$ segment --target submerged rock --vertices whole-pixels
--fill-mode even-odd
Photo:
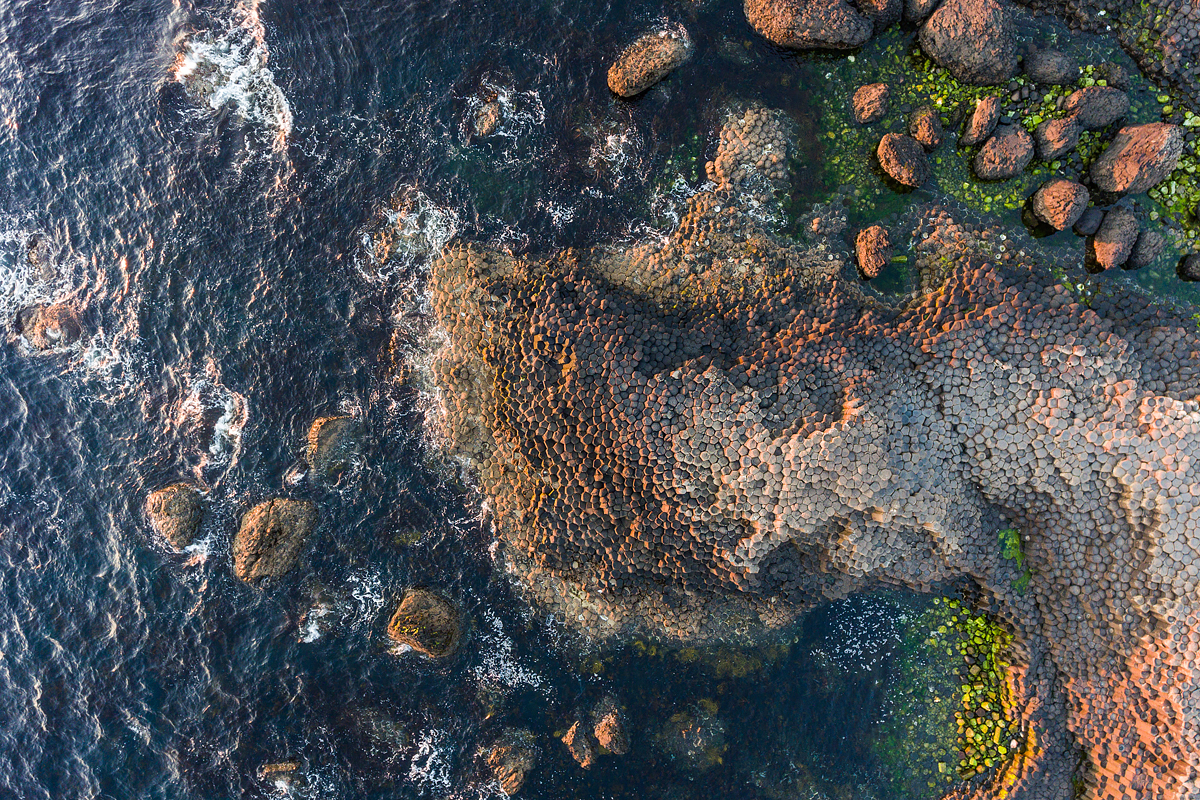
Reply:
[[[890,177],[903,185],[916,188],[925,184],[930,179],[930,170],[924,149],[914,138],[903,134],[889,133],[882,137],[877,149],[877,156],[881,166]]]
[[[856,121],[860,124],[871,124],[880,120],[887,114],[889,108],[890,90],[886,83],[874,83],[859,87],[854,94],[852,102]]]
[[[307,437],[306,459],[316,478],[328,479],[347,469],[358,452],[363,428],[361,420],[352,416],[320,417],[311,424]]]
[[[946,68],[960,82],[976,85],[995,85],[1005,83],[1017,73],[1016,29],[1009,9],[997,0],[944,0],[922,26],[919,36],[922,49],[933,61]]]
[[[1036,127],[1033,135],[1036,143],[1038,156],[1041,160],[1049,162],[1061,157],[1076,148],[1079,143],[1082,127],[1075,116],[1065,118],[1045,120]]]
[[[973,146],[983,143],[993,132],[1001,116],[1001,107],[1000,98],[993,96],[988,96],[978,100],[974,110],[968,119],[965,131],[959,141],[959,146]]]
[[[1012,178],[1022,173],[1032,160],[1034,153],[1034,140],[1021,126],[1004,126],[997,129],[993,136],[986,141],[973,160],[974,173],[982,180],[1000,180]]]
[[[859,276],[867,280],[877,277],[890,261],[893,254],[891,242],[887,229],[880,225],[874,225],[860,231],[856,239],[856,252]]]
[[[1062,178],[1052,178],[1042,185],[1032,198],[1032,210],[1037,217],[1057,230],[1061,231],[1071,227],[1077,223],[1087,208],[1090,198],[1089,193],[1086,188],[1077,182]]]
[[[683,29],[654,31],[643,35],[624,49],[608,72],[607,79],[610,90],[624,98],[636,96],[660,81],[690,58],[693,48],[691,40]]]
[[[822,0],[818,3],[811,0],[744,0],[744,12],[751,25],[764,37],[780,46],[795,49],[853,49],[866,43],[875,31],[872,21],[861,14],[847,0]]]
[[[696,707],[673,715],[662,725],[655,738],[655,742],[669,756],[685,767],[698,772],[704,772],[722,762],[727,746],[725,735],[725,724],[716,714],[716,704],[708,700],[701,700]]]
[[[629,752],[630,745],[624,713],[615,698],[610,695],[601,699],[592,710],[591,717],[594,737],[601,748],[615,755],[624,755]]]
[[[293,790],[303,788],[308,781],[303,773],[303,767],[300,761],[285,761],[265,764],[258,769],[258,776],[259,780],[269,783],[278,790],[285,793],[289,793]]]
[[[1139,235],[1129,258],[1122,267],[1127,270],[1138,270],[1150,265],[1161,256],[1165,247],[1165,239],[1161,233],[1151,230],[1143,230]]]
[[[199,491],[191,484],[180,482],[152,491],[146,501],[146,512],[152,527],[158,535],[164,538],[177,550],[182,550],[191,544],[203,518],[203,508]]]
[[[576,721],[562,737],[563,742],[572,756],[583,769],[589,769],[595,763],[597,756],[596,743],[592,735],[582,721]]]
[[[1134,194],[1147,191],[1167,178],[1176,167],[1184,145],[1183,129],[1179,126],[1165,123],[1151,123],[1122,128],[1104,152],[1092,163],[1089,173],[1094,184],[1104,191],[1120,194]]]
[[[493,99],[484,103],[475,113],[472,120],[472,129],[475,136],[483,138],[491,135],[496,132],[503,118],[503,108],[498,100]]]
[[[1190,282],[1200,281],[1200,254],[1191,254],[1182,259],[1177,268],[1177,274],[1182,280]]]
[[[517,794],[523,786],[529,772],[536,766],[539,754],[534,735],[527,729],[515,729],[511,728],[504,731],[496,743],[491,746],[486,755],[486,761],[503,792],[509,796]]]
[[[248,582],[285,575],[294,565],[317,521],[317,508],[312,502],[277,498],[256,505],[242,517],[241,524],[233,543],[234,571],[240,579]]]
[[[942,143],[944,133],[939,113],[931,106],[925,105],[919,107],[912,112],[908,125],[908,133],[929,152],[935,149]]]
[[[1080,70],[1077,62],[1069,56],[1059,51],[1050,49],[1040,50],[1035,49],[1024,56],[1023,63],[1024,73],[1035,83],[1046,85],[1064,85],[1074,83],[1078,78]]]
[[[1121,91],[1111,87],[1092,86],[1077,90],[1070,95],[1065,102],[1064,109],[1068,114],[1075,117],[1084,130],[1100,130],[1122,119],[1130,111],[1130,101],[1128,95]]]
[[[388,626],[388,634],[391,639],[429,657],[442,658],[450,654],[456,649],[461,633],[461,625],[457,609],[442,597],[422,589],[410,589],[404,595]]]
[[[1073,227],[1074,234],[1085,237],[1094,235],[1103,221],[1104,213],[1100,208],[1091,207],[1085,210]]]
[[[1093,250],[1096,263],[1102,270],[1124,265],[1132,253],[1139,235],[1140,227],[1136,214],[1131,210],[1120,206],[1108,210],[1093,240]]]
[[[15,329],[35,349],[45,351],[70,346],[82,337],[82,326],[79,313],[75,306],[66,302],[49,305],[35,305],[21,310],[16,316]]]

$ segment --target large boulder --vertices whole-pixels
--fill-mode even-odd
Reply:
[[[320,417],[313,422],[307,436],[306,459],[315,476],[321,478],[330,478],[347,469],[357,453],[363,428],[361,420],[351,416]]]
[[[1086,237],[1095,234],[1103,221],[1104,213],[1101,209],[1094,207],[1090,207],[1083,213],[1073,227],[1073,231],[1076,235]]]
[[[509,796],[518,793],[523,786],[527,775],[536,765],[539,755],[534,736],[528,729],[507,729],[489,749],[486,756],[487,763],[503,792]]]
[[[192,543],[203,518],[203,508],[199,491],[189,483],[179,482],[151,492],[146,501],[146,513],[152,528],[177,550],[182,550]]]
[[[1052,178],[1042,185],[1032,197],[1032,210],[1037,217],[1057,230],[1062,231],[1076,224],[1087,208],[1090,197],[1088,190],[1077,182],[1063,178]]]
[[[968,119],[965,131],[959,140],[959,145],[964,147],[977,145],[987,140],[993,132],[1001,116],[1001,106],[1000,99],[994,95],[978,99],[975,109]]]
[[[71,304],[63,302],[49,305],[37,305],[28,307],[18,312],[15,322],[15,329],[33,348],[43,351],[70,346],[80,339],[83,330],[78,310]]]
[[[856,121],[860,124],[870,124],[878,121],[886,115],[889,107],[890,89],[886,83],[875,83],[860,86],[853,96],[852,103]]]
[[[903,185],[916,188],[927,182],[930,176],[930,170],[924,149],[914,138],[903,134],[889,133],[882,137],[877,149],[877,156],[881,166],[890,177]]]
[[[1036,127],[1033,135],[1036,143],[1038,157],[1044,161],[1052,161],[1066,154],[1078,146],[1082,127],[1076,117],[1072,116],[1066,118],[1045,120]]]
[[[1139,235],[1140,227],[1137,217],[1132,210],[1119,206],[1109,210],[1095,235],[1092,243],[1095,262],[1098,267],[1105,270],[1124,265],[1132,253]]]
[[[1018,72],[1016,29],[1010,11],[997,0],[945,0],[921,27],[919,38],[924,52],[961,82],[976,85],[995,85],[1007,82]]]
[[[1160,232],[1152,230],[1143,230],[1139,235],[1131,253],[1123,268],[1127,270],[1138,270],[1150,265],[1161,256],[1165,248],[1165,239]]]
[[[628,753],[630,745],[624,713],[615,698],[610,695],[602,698],[592,710],[591,718],[593,725],[593,733],[596,741],[604,750],[615,755],[623,755]]]
[[[453,652],[457,646],[461,633],[460,615],[454,606],[440,596],[422,589],[410,589],[404,595],[388,626],[388,634],[391,639],[416,651],[434,658],[442,658]]]
[[[1070,115],[1076,117],[1083,130],[1097,130],[1107,127],[1123,118],[1130,111],[1130,100],[1126,93],[1115,88],[1104,86],[1090,86],[1075,91],[1067,99],[1063,108]]]
[[[1121,194],[1145,192],[1169,176],[1176,166],[1185,144],[1181,126],[1164,123],[1150,123],[1122,128],[1104,152],[1091,165],[1090,176],[1094,184],[1103,191]]]
[[[860,13],[847,0],[744,0],[744,12],[751,25],[766,38],[780,46],[795,49],[853,49],[866,43],[873,34],[874,28],[872,20]]]
[[[642,36],[626,47],[609,69],[607,77],[609,88],[620,97],[628,98],[638,95],[657,83],[690,58],[694,48],[690,39],[680,28],[680,31],[667,30],[653,31]]]
[[[893,254],[889,234],[886,228],[877,224],[864,229],[856,236],[856,253],[859,275],[864,279],[869,280],[877,277],[890,261]]]
[[[576,721],[568,730],[562,739],[571,755],[582,768],[589,769],[595,762],[598,754],[595,739],[582,721]]]
[[[993,136],[986,141],[973,160],[974,173],[981,179],[988,180],[1000,180],[1014,177],[1022,173],[1032,160],[1035,148],[1033,138],[1020,126],[1004,126],[997,129]]]
[[[1200,281],[1200,254],[1190,254],[1181,260],[1177,267],[1177,275],[1183,280],[1189,282]]]
[[[241,524],[233,543],[234,569],[239,579],[249,582],[264,578],[278,577],[288,572],[295,564],[317,521],[317,508],[312,502],[280,498],[275,498],[256,505],[242,517]]]

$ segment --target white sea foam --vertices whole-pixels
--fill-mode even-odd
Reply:
[[[444,797],[452,790],[451,771],[451,762],[453,747],[452,736],[447,732],[434,727],[421,732],[416,741],[416,751],[410,764],[407,778],[421,790],[437,797]]]
[[[494,101],[500,106],[500,123],[488,139],[500,138],[514,141],[527,138],[545,123],[546,113],[539,94],[536,90],[519,91],[501,81],[485,79],[481,83],[479,92],[468,98],[466,114],[460,124],[460,133],[464,142],[473,139],[475,121],[481,108],[488,103]]]
[[[400,191],[393,200],[392,207],[383,214],[382,224],[375,225],[361,234],[359,253],[355,261],[360,273],[369,280],[385,280],[398,274],[415,273],[423,280],[433,259],[459,230],[460,220],[453,210],[438,206],[425,193],[415,186],[409,186]]]
[[[901,639],[901,612],[894,604],[884,601],[859,601],[851,600],[835,605],[830,614],[831,631],[826,637],[825,655],[842,669],[850,672],[867,671],[877,666]]]
[[[249,417],[249,405],[245,397],[221,384],[215,365],[210,361],[207,366],[205,375],[191,381],[187,395],[179,401],[172,419],[175,428],[191,441],[199,459],[197,473],[215,468],[227,469],[235,463],[241,449],[242,433]]]
[[[474,667],[474,674],[481,683],[513,689],[520,687],[543,688],[544,680],[541,676],[517,662],[514,641],[504,633],[503,622],[490,610],[483,613],[483,621],[489,630],[481,632],[479,650],[482,655],[482,663]]]
[[[268,66],[269,52],[266,42],[266,33],[259,15],[259,0],[241,0],[234,7],[231,23],[225,32],[201,31],[184,41],[174,66],[173,78],[183,86],[190,97],[216,111],[231,108],[241,121],[258,125],[271,133],[276,149],[282,148],[291,132],[293,121],[290,105]]]
[[[81,260],[77,258],[56,259],[52,256],[44,234],[14,217],[0,216],[0,327],[9,328],[21,309],[40,303],[53,303],[66,297],[74,288],[80,272]]]

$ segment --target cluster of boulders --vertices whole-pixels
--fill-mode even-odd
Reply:
[[[614,697],[608,694],[596,704],[585,718],[576,719],[562,739],[569,752],[582,768],[589,769],[601,754],[625,755],[629,750],[629,740],[624,712]]]

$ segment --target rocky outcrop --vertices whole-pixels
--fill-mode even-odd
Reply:
[[[1016,74],[1018,61],[1015,24],[1007,7],[997,0],[944,0],[921,28],[919,36],[922,49],[933,61],[946,68],[960,82],[976,85],[994,85],[1005,83]]]
[[[958,142],[960,146],[973,146],[983,143],[993,132],[1001,116],[1001,104],[999,98],[994,96],[989,96],[979,99],[974,110],[968,119],[965,131]]]
[[[1141,231],[1130,255],[1123,268],[1127,270],[1138,270],[1150,265],[1158,259],[1164,251],[1166,242],[1162,234],[1156,231],[1147,229]]]
[[[727,748],[724,721],[715,714],[716,704],[709,700],[701,700],[696,707],[673,715],[663,723],[653,739],[660,749],[683,768],[696,772],[705,772],[720,763]]]
[[[1140,227],[1136,214],[1125,207],[1117,206],[1108,211],[1094,237],[1092,245],[1095,262],[1100,269],[1109,269],[1124,265],[1132,253],[1139,235]]]
[[[486,762],[493,775],[499,783],[502,791],[509,796],[517,794],[524,785],[527,775],[536,766],[539,754],[534,735],[528,729],[506,729],[486,753]]]
[[[1134,194],[1144,192],[1165,180],[1175,168],[1182,153],[1184,141],[1182,127],[1161,122],[1122,128],[1104,152],[1092,163],[1089,173],[1094,184],[1104,191],[1120,194]]]
[[[193,486],[187,483],[180,482],[161,488],[150,493],[146,502],[146,513],[152,527],[156,533],[168,542],[177,550],[182,550],[192,543],[203,517],[203,507],[199,491]]]
[[[312,424],[307,435],[306,460],[315,477],[322,479],[330,479],[349,467],[358,453],[363,429],[361,420],[352,416],[319,417]]]
[[[1082,127],[1075,116],[1065,118],[1045,120],[1036,127],[1033,135],[1036,144],[1038,157],[1042,160],[1049,162],[1064,156],[1078,146]]]
[[[21,310],[17,315],[15,321],[15,331],[27,341],[30,346],[39,351],[47,351],[71,346],[82,337],[82,325],[78,309],[72,304],[64,301],[56,304],[31,306]]]
[[[1077,90],[1070,95],[1065,102],[1064,109],[1069,115],[1074,116],[1084,130],[1099,130],[1115,123],[1129,113],[1130,101],[1126,93],[1111,87],[1092,86]]]
[[[1032,160],[1035,148],[1033,138],[1020,126],[1004,126],[997,129],[991,138],[986,141],[973,160],[973,166],[976,176],[984,180],[1000,180],[1012,178],[1022,173]]]
[[[1023,57],[1023,70],[1030,80],[1037,84],[1048,85],[1065,85],[1073,83],[1078,79],[1080,71],[1078,63],[1074,59],[1060,51],[1047,49],[1040,50],[1034,49]]]
[[[886,83],[875,83],[859,87],[853,96],[852,102],[856,121],[860,124],[871,124],[880,120],[887,114],[889,107],[890,90]]]
[[[856,238],[856,252],[859,276],[868,281],[878,276],[891,260],[893,253],[892,246],[887,229],[881,225],[873,225],[860,231]]]
[[[256,505],[244,515],[233,543],[234,571],[241,580],[251,582],[266,578],[275,578],[286,574],[295,564],[317,521],[317,508],[312,502],[277,498]]]
[[[924,105],[914,110],[910,116],[908,127],[908,133],[929,152],[935,149],[942,143],[944,133],[940,115],[932,106]]]
[[[629,752],[630,744],[624,712],[615,698],[610,695],[601,699],[592,710],[591,717],[594,737],[601,748],[614,755],[624,755]]]
[[[1077,182],[1061,178],[1052,178],[1041,186],[1032,198],[1032,209],[1035,215],[1044,222],[1059,231],[1065,230],[1076,224],[1087,209],[1090,197],[1086,188]]]
[[[877,149],[877,156],[884,171],[894,180],[903,185],[916,188],[925,184],[930,179],[930,170],[924,149],[914,138],[902,134],[890,133],[882,137]]]
[[[874,31],[873,22],[845,0],[744,0],[744,12],[751,25],[764,37],[780,46],[795,49],[853,49],[867,43]]]
[[[572,757],[584,769],[590,769],[595,763],[597,756],[596,743],[592,735],[583,721],[576,721],[563,736],[562,740]]]
[[[694,48],[690,38],[681,27],[677,30],[664,30],[654,31],[643,35],[624,49],[608,71],[607,79],[610,90],[624,98],[630,98],[642,93],[674,71],[691,57]]]
[[[404,595],[388,626],[388,635],[394,641],[432,658],[443,658],[453,653],[457,646],[461,635],[461,624],[458,610],[445,599],[431,592],[420,589],[410,589]]]
[[[471,122],[473,134],[481,138],[490,136],[497,131],[503,119],[503,108],[498,100],[492,99],[482,104],[475,112]]]

